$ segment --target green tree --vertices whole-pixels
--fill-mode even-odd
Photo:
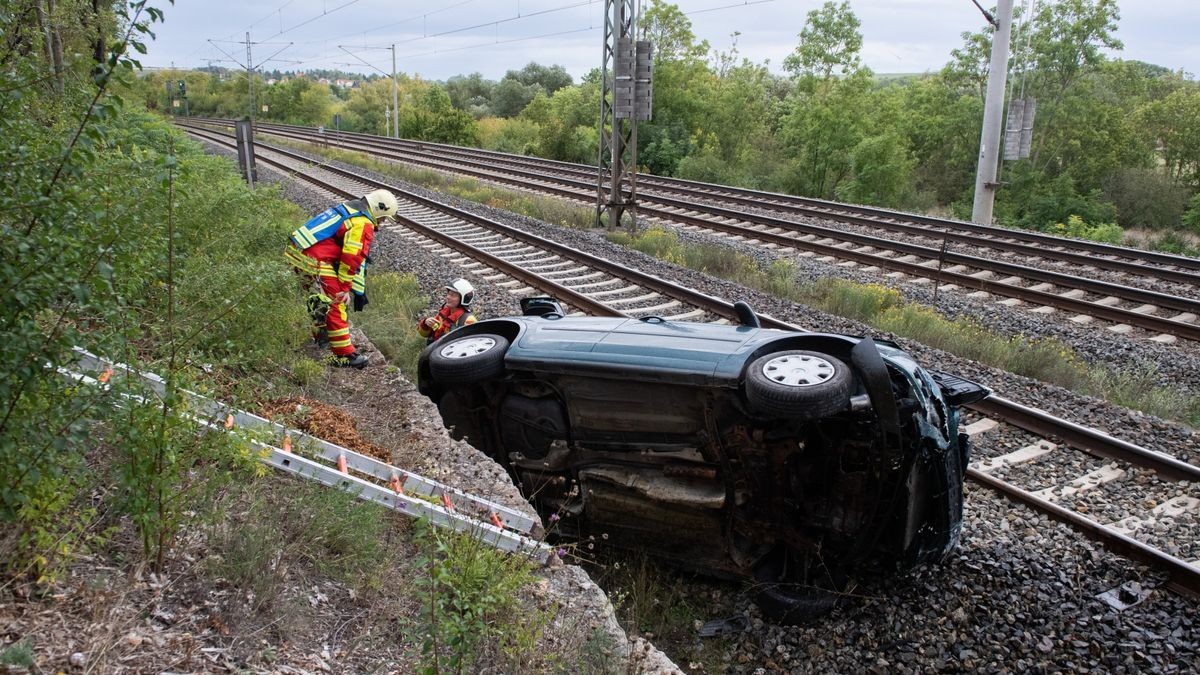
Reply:
[[[652,0],[639,25],[643,37],[654,44],[653,68],[654,86],[651,121],[639,123],[639,162],[653,173],[668,175],[674,174],[679,161],[693,151],[694,140],[705,132],[704,125],[715,79],[705,60],[710,48],[707,41],[697,41],[690,22],[678,7],[660,0]]]
[[[439,84],[413,83],[407,90],[399,112],[400,120],[399,130],[400,137],[461,145],[478,145],[478,134],[473,117],[465,112],[454,108],[446,91]]]
[[[508,71],[503,79],[512,79],[526,86],[537,86],[548,96],[563,88],[571,85],[574,81],[562,65],[544,66],[532,61],[519,71]]]
[[[844,0],[839,5],[827,0],[820,9],[810,11],[800,34],[800,42],[796,50],[784,60],[784,68],[796,78],[810,77],[826,81],[836,75],[850,75],[862,69],[859,53],[864,42],[860,31],[861,23],[851,9],[848,1]]]
[[[344,107],[345,113],[344,129],[354,131],[383,135],[387,134],[388,120],[386,112],[392,108],[392,82],[388,80],[377,80],[362,85],[353,90]],[[405,84],[410,80],[404,75],[401,84]]]
[[[512,117],[517,115],[533,100],[534,96],[543,90],[536,84],[525,84],[512,77],[504,77],[493,90],[490,108],[491,113],[500,117]]]
[[[1190,86],[1178,89],[1161,100],[1149,103],[1138,113],[1138,120],[1156,142],[1161,144],[1162,159],[1168,174],[1178,181],[1195,189],[1200,189],[1200,87]]]
[[[477,119],[491,114],[491,100],[496,85],[494,81],[484,79],[479,72],[464,76],[456,76],[449,78],[445,84],[445,88],[455,108],[465,111],[473,115]]]

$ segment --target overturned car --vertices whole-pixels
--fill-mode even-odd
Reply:
[[[570,536],[607,533],[610,543],[636,548],[708,574],[755,580],[759,607],[780,621],[799,621],[829,609],[849,576],[866,570],[901,569],[940,558],[957,543],[962,519],[962,483],[969,455],[968,438],[959,432],[957,407],[988,396],[986,388],[954,376],[922,368],[893,344],[847,335],[766,330],[741,302],[742,326],[641,319],[566,317],[551,298],[523,300],[524,316],[486,320],[455,331],[426,348],[419,358],[419,390],[436,402],[448,428],[503,464],[544,517],[556,514],[560,531]]]

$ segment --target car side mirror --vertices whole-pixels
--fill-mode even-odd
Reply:
[[[743,301],[736,301],[733,306],[734,311],[739,324],[754,328],[760,328],[761,324],[756,314],[749,304]]]
[[[566,315],[560,303],[554,298],[547,296],[534,296],[536,297],[521,298],[520,303],[523,316],[540,316],[557,315],[559,318]]]

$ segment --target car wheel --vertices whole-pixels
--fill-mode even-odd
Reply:
[[[821,418],[844,409],[848,404],[853,382],[851,371],[845,363],[831,356],[811,351],[785,351],[766,355],[755,360],[749,367],[746,382],[746,398],[754,412],[771,416],[786,417],[804,420]]]
[[[467,383],[494,378],[504,373],[504,359],[509,343],[504,337],[492,334],[473,334],[461,337],[448,339],[434,347],[429,357],[429,365],[431,374],[437,383],[448,384]]]
[[[813,556],[793,551],[781,545],[762,558],[754,568],[755,590],[755,601],[764,615],[781,624],[794,625],[822,616],[832,610],[836,604],[844,579],[835,576]]]

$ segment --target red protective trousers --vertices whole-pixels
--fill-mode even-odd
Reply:
[[[333,300],[325,316],[325,326],[329,340],[331,351],[338,356],[345,356],[356,352],[351,340],[347,309],[344,302],[338,302],[336,298],[341,291],[341,285],[336,277],[332,278],[323,275],[318,277],[322,293]]]

